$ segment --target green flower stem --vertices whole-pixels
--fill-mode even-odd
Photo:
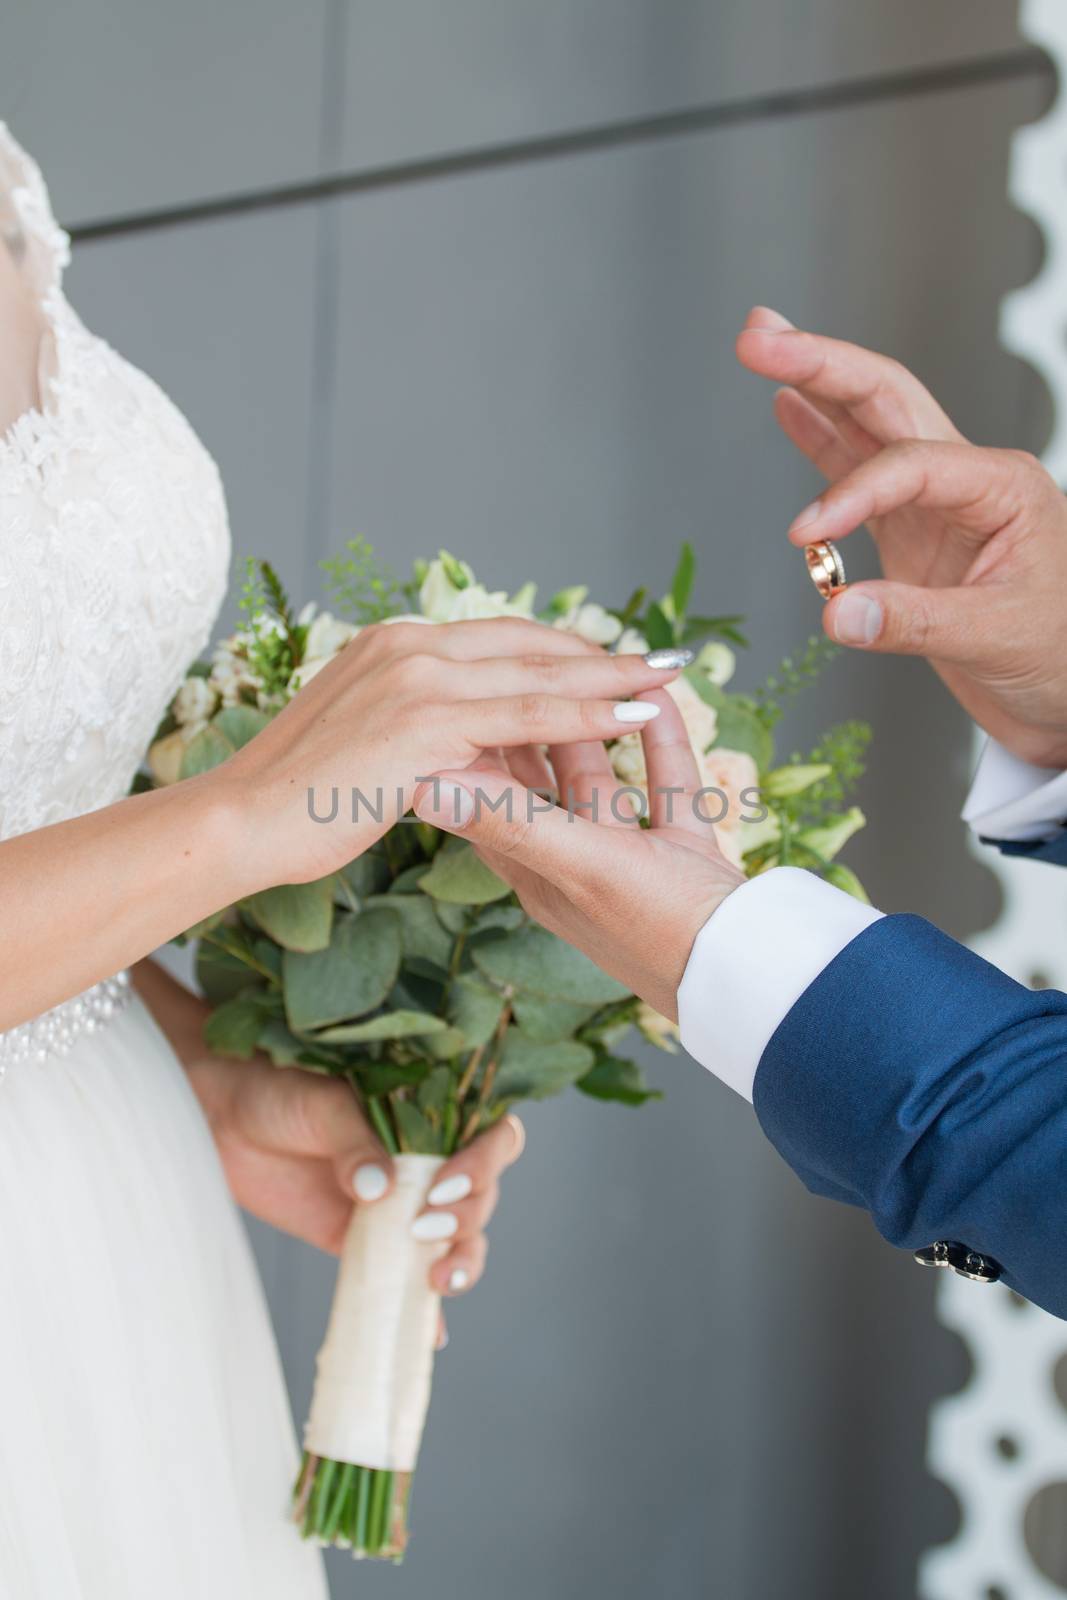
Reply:
[[[406,1519],[410,1474],[371,1468],[305,1455],[294,1491],[294,1518],[299,1524],[303,1537],[328,1545],[350,1548],[354,1556],[400,1561],[407,1541]]]
[[[369,1116],[384,1146],[388,1153],[394,1155],[399,1153],[399,1148],[397,1140],[381,1102],[377,1096],[369,1096],[366,1103]]]

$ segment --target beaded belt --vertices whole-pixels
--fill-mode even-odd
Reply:
[[[128,1004],[131,994],[129,973],[123,971],[35,1018],[0,1035],[0,1077],[9,1065],[26,1062],[42,1063],[55,1056],[65,1055],[81,1037],[94,1032],[109,1021]]]

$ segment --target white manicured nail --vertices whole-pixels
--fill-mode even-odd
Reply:
[[[623,723],[645,723],[660,715],[660,707],[654,704],[632,701],[615,703],[614,712],[615,719]]]
[[[457,1267],[449,1274],[448,1287],[450,1293],[459,1293],[468,1287],[470,1280],[469,1272],[461,1267]]]
[[[448,1205],[464,1199],[471,1193],[473,1186],[471,1178],[466,1173],[459,1173],[441,1181],[431,1188],[427,1197],[427,1203],[432,1206]]]
[[[353,1185],[356,1198],[361,1201],[371,1202],[382,1198],[388,1187],[388,1175],[378,1164],[368,1163],[359,1167],[355,1174]]]
[[[433,1212],[420,1215],[411,1226],[412,1237],[423,1242],[440,1241],[451,1237],[458,1231],[458,1218],[452,1213]]]

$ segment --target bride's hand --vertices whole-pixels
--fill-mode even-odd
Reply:
[[[388,1192],[392,1182],[392,1165],[347,1084],[296,1069],[279,1069],[264,1061],[238,1062],[203,1054],[188,1073],[210,1123],[231,1192],[242,1207],[265,1222],[334,1255],[340,1251],[355,1203],[372,1205]],[[522,1136],[517,1119],[505,1119],[442,1166],[423,1216],[435,1218],[426,1237],[449,1239],[449,1252],[431,1267],[430,1282],[442,1294],[457,1294],[472,1286],[483,1273],[487,1251],[485,1231],[497,1203],[499,1178],[521,1153]]]
[[[609,738],[653,712],[630,702],[631,696],[676,677],[676,670],[651,667],[641,656],[611,656],[565,632],[519,618],[436,625],[402,623],[365,628],[261,733],[209,777],[226,789],[241,820],[240,859],[251,889],[323,877],[363,851],[409,808],[418,779],[441,768],[467,768],[485,748]]]
[[[182,1062],[213,1133],[229,1186],[238,1203],[261,1220],[330,1253],[338,1254],[355,1204],[373,1204],[390,1191],[392,1165],[347,1084],[296,1069],[279,1069],[264,1060],[234,1061],[206,1052],[201,1034],[210,1008],[150,960],[133,971],[137,988]],[[488,1249],[484,1231],[497,1204],[499,1177],[521,1154],[524,1136],[517,1118],[509,1116],[442,1165],[424,1213],[436,1217],[433,1236],[450,1240],[449,1252],[433,1264],[429,1281],[442,1294],[459,1294],[481,1277]]]

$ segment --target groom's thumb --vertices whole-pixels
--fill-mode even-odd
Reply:
[[[839,644],[882,652],[924,656],[960,664],[977,662],[1001,649],[1003,626],[999,607],[989,588],[929,588],[888,581],[872,581],[848,586],[830,601],[824,611],[824,627],[828,635]]]

